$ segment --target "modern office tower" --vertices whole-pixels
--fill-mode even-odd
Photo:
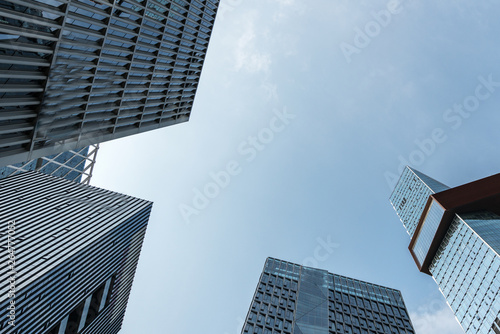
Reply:
[[[0,179],[0,219],[3,231],[0,230],[0,246],[4,252],[5,265],[0,269],[0,333],[81,334],[117,334],[121,327],[152,205],[147,201],[71,181],[34,172],[26,172]],[[10,322],[14,320],[15,328]]]
[[[388,334],[415,333],[410,320],[400,291],[374,284],[330,273],[324,270],[307,267],[276,259],[267,259],[242,330],[243,334],[321,334],[338,333],[361,334]]]
[[[94,166],[99,145],[97,144],[78,150],[72,150],[54,155],[3,167],[0,167],[0,178],[4,178],[8,176],[28,171],[38,171],[45,174],[64,178],[71,181],[80,182],[85,184],[89,184],[91,179]]]
[[[193,103],[220,0],[0,0],[0,167],[81,148],[105,141],[188,121]]]
[[[409,249],[420,271],[432,276],[453,311],[457,319],[466,333],[500,333],[500,220],[500,174],[495,175],[453,188],[449,188],[410,167],[406,167],[389,199],[411,237]]]

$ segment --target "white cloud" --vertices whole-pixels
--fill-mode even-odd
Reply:
[[[422,310],[411,313],[410,316],[415,329],[416,333],[429,334],[465,334],[452,312],[449,308],[442,308],[436,311]]]
[[[267,53],[263,53],[258,51],[255,44],[255,37],[256,37],[253,23],[249,22],[244,33],[238,40],[235,52],[236,60],[236,64],[235,66],[237,71],[243,69],[249,72],[258,72],[262,71],[266,72],[271,64],[271,56]]]
[[[292,12],[295,12],[295,14],[302,15],[305,13],[306,5],[302,2],[298,2],[295,0],[273,0],[279,4],[280,8],[273,16],[273,22],[281,23],[287,20]]]

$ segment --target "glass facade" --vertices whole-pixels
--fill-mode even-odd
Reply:
[[[416,236],[416,241],[413,250],[420,264],[422,264],[429,251],[432,242],[445,212],[444,208],[440,205],[437,201],[433,200],[429,209],[427,212],[420,230]]]
[[[302,267],[299,284],[299,288],[298,299],[295,316],[294,333],[329,334],[328,309],[328,295],[329,279],[328,272],[306,267]]]
[[[99,145],[92,145],[79,150],[73,150],[42,158],[3,167],[0,167],[0,179],[12,175],[28,171],[37,171],[44,174],[60,177],[71,181],[89,184],[95,163]]]
[[[73,0],[0,0],[0,111],[0,167],[81,148],[90,145],[187,121],[190,115],[220,0],[121,0],[111,1]]]
[[[387,334],[414,333],[401,293],[397,290],[330,273],[324,270],[306,267],[268,257],[242,331],[243,334],[276,334],[280,333],[293,334],[330,334],[334,333],[353,334]]]
[[[5,223],[5,229],[0,232],[0,246],[3,251],[6,265],[0,269],[0,333],[81,334],[115,334],[119,332],[123,320],[152,206],[151,202],[40,173],[26,172],[0,179],[0,220]],[[9,305],[15,301],[15,328],[9,323]],[[12,269],[7,264],[9,253],[16,255]],[[7,221],[12,225],[14,234],[7,227]],[[14,283],[14,295],[10,294],[12,287]]]
[[[425,206],[430,195],[449,189],[450,188],[439,182],[416,170],[406,166],[394,190],[390,197],[390,201],[411,239],[417,227],[417,226]]]
[[[497,333],[500,329],[496,323],[500,312],[500,216],[486,211],[466,214],[456,215],[430,266],[432,275],[466,333],[475,333],[480,334]]]
[[[448,190],[448,192],[434,195],[429,208],[424,214],[424,207],[430,195],[450,188],[445,186],[421,173],[406,167],[391,197],[391,204],[412,237],[412,252],[420,270],[432,276],[466,334],[500,333],[500,217],[497,212],[500,199],[495,178],[490,177]],[[425,216],[418,234],[414,236],[415,226],[423,213]],[[434,241],[438,244],[437,250],[430,245]]]

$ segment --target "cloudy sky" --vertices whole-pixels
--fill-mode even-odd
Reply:
[[[92,185],[155,201],[123,327],[122,334],[153,333],[186,333],[239,334],[266,257],[271,256],[400,289],[419,334],[458,334],[462,332],[431,277],[419,273],[407,249],[409,238],[387,199],[403,165],[408,164],[451,187],[498,173],[500,157],[496,149],[499,138],[500,71],[498,33],[500,4],[493,1],[467,1],[307,0],[222,0],[190,122],[102,144]]]

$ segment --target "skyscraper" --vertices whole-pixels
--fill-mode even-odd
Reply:
[[[78,150],[72,150],[54,155],[3,167],[0,167],[0,178],[4,178],[8,176],[28,171],[38,171],[45,174],[64,178],[71,181],[80,182],[89,185],[96,159],[97,152],[99,147],[97,144]]]
[[[453,188],[447,187],[410,167],[406,167],[391,196],[390,201],[411,237],[409,249],[419,270],[433,277],[462,327],[466,333],[500,333],[500,196],[500,174],[495,175]]]
[[[5,264],[0,270],[0,333],[87,334],[118,333],[121,327],[152,205],[147,201],[55,177],[33,172],[25,172],[0,180],[0,216],[3,228],[0,232],[0,245],[4,251]]]
[[[0,0],[0,148],[0,167],[72,150],[77,150],[90,145],[187,121],[191,111],[219,4],[219,0],[15,0]]]
[[[242,334],[318,334],[341,333],[357,334],[380,333],[388,334],[415,333],[410,320],[400,291],[374,284],[330,273],[324,270],[311,268],[272,258],[267,259],[242,330]]]

